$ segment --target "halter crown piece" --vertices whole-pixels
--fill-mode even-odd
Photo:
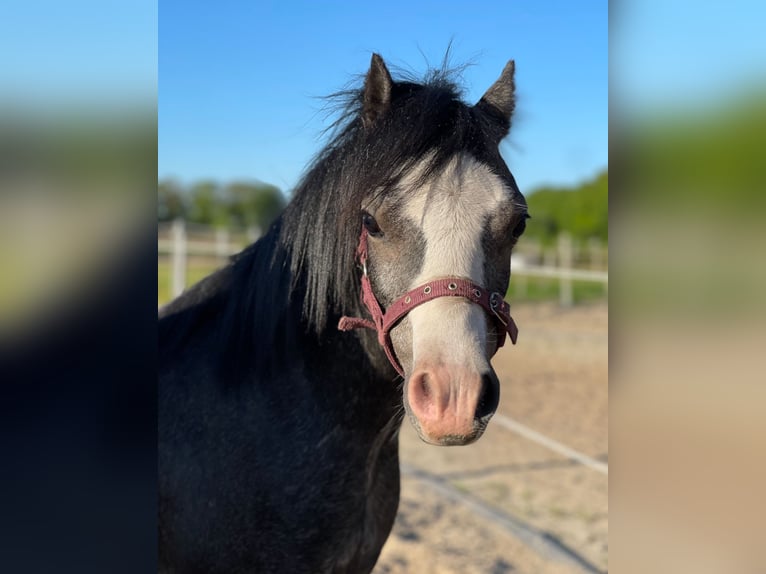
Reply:
[[[512,343],[516,344],[518,329],[510,314],[510,306],[499,292],[491,292],[467,279],[456,277],[447,277],[430,281],[409,291],[394,301],[384,313],[374,293],[367,271],[368,250],[367,245],[367,230],[363,226],[357,251],[357,257],[363,271],[361,282],[362,286],[362,301],[372,316],[372,320],[362,318],[342,316],[337,327],[343,332],[358,328],[369,328],[377,331],[378,341],[392,365],[400,375],[404,377],[404,372],[395,354],[390,336],[391,329],[408,313],[414,308],[435,298],[452,296],[461,297],[481,306],[496,323],[498,333],[497,348],[504,346],[506,333],[510,335]]]

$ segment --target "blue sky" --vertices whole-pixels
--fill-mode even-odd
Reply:
[[[608,39],[606,2],[521,2],[389,1],[382,3],[351,2],[231,1],[196,3],[162,0],[159,12],[159,177],[176,177],[184,183],[207,177],[222,181],[245,178],[269,182],[288,192],[296,184],[306,164],[321,147],[321,131],[327,124],[320,97],[338,90],[367,69],[372,52],[379,52],[388,64],[423,73],[428,63],[439,64],[451,40],[453,63],[474,62],[463,74],[467,101],[476,102],[499,74],[508,59],[516,59],[517,109],[512,131],[502,151],[523,191],[547,183],[572,185],[593,176],[608,164]]]
[[[0,102],[26,106],[40,112],[71,105],[88,106],[153,106],[157,93],[157,0],[132,0],[128,2],[113,0],[4,0],[0,10]]]
[[[700,2],[696,0],[634,0],[618,3],[611,16],[610,38],[611,88],[614,96],[626,112],[644,114],[662,110],[726,105],[726,99],[743,91],[763,88],[766,69],[766,42],[764,38],[766,27],[766,3],[761,0],[730,0],[726,2]]]

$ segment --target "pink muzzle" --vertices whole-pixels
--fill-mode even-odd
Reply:
[[[465,278],[451,277],[436,279],[412,289],[394,301],[384,313],[374,293],[367,271],[367,230],[363,227],[357,251],[357,257],[363,269],[362,281],[362,301],[372,316],[372,320],[345,316],[340,319],[338,329],[345,331],[357,328],[369,328],[377,331],[378,339],[392,365],[400,375],[404,377],[404,372],[395,354],[390,336],[391,329],[408,313],[416,307],[439,297],[461,297],[481,306],[495,322],[498,334],[497,344],[498,348],[504,346],[506,333],[510,336],[512,343],[516,344],[518,329],[510,314],[510,306],[499,292],[491,292]]]

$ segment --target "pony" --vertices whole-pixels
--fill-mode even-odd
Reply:
[[[479,439],[499,402],[499,381],[489,361],[509,333],[515,341],[516,330],[502,295],[509,287],[511,250],[526,226],[527,205],[498,149],[509,130],[514,106],[514,61],[509,61],[501,75],[474,106],[464,103],[448,70],[431,70],[422,82],[393,78],[381,56],[374,53],[361,88],[339,93],[341,113],[326,146],[309,166],[286,208],[265,235],[159,312],[159,566],[161,572],[275,572],[308,573],[371,572],[394,523],[399,499],[398,432],[406,414],[423,440],[436,445],[464,445]]]

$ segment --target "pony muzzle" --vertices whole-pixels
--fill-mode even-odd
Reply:
[[[478,439],[483,433],[499,402],[499,382],[494,370],[481,374],[463,368],[449,367],[442,364],[416,366],[408,380],[405,391],[405,407],[421,439],[430,444],[445,446],[468,444]]]

